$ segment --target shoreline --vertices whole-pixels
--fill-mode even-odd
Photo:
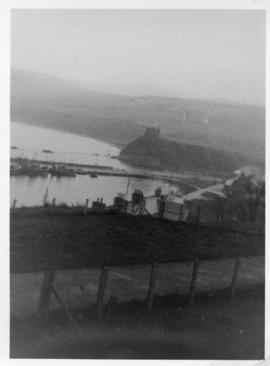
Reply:
[[[120,150],[118,156],[112,156],[111,158],[119,161],[125,164],[127,164],[134,168],[138,168],[143,170],[163,172],[166,170],[166,167],[160,167],[158,168],[154,166],[148,165],[143,165],[131,163],[128,159],[121,158],[121,151],[124,147],[128,145],[128,143],[125,144],[119,141],[112,140],[104,138],[96,137],[92,135],[87,135],[80,133],[78,133],[67,131],[53,127],[49,127],[18,121],[10,121],[10,124],[16,123],[28,126],[61,132],[73,135],[91,139],[99,141],[99,142],[107,144],[117,148]],[[201,175],[208,178],[213,177],[220,178],[224,178],[228,176],[228,172],[207,170],[194,169],[190,170],[172,169],[166,172],[169,174],[189,174],[194,176]],[[88,167],[86,166],[92,167],[92,165],[84,164],[79,164],[77,165]],[[64,164],[74,165],[77,163],[61,163]],[[11,141],[10,145],[13,145]],[[31,160],[35,159],[28,159]]]

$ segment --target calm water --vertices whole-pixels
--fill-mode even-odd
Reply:
[[[11,150],[11,157],[20,156],[43,160],[105,165],[112,166],[116,169],[122,169],[132,171],[140,171],[117,160],[110,157],[117,156],[120,151],[117,147],[111,145],[94,139],[33,126],[12,122],[11,125],[11,146],[18,146],[17,150]],[[115,196],[119,193],[126,193],[128,178],[122,177],[108,177],[100,176],[97,178],[91,178],[85,175],[78,175],[74,178],[70,177],[57,178],[49,176],[47,177],[38,177],[34,178],[24,177],[11,177],[11,203],[16,197],[17,201],[17,206],[25,206],[42,205],[44,195],[48,187],[48,200],[55,198],[57,203],[78,204],[83,204],[88,197],[90,202],[102,197],[105,204],[112,204]],[[153,194],[156,187],[160,186],[165,190],[169,189],[168,184],[164,181],[159,180],[139,179],[131,179],[128,194],[129,199],[134,189],[141,189],[147,195]],[[50,150],[54,152],[53,154],[41,152],[43,149]]]
[[[76,135],[49,129],[37,127],[19,123],[13,122],[11,124],[11,146],[15,146],[19,148],[15,150],[11,149],[11,156],[13,157],[20,156],[32,159],[51,161],[69,162],[90,164],[107,165],[126,170],[127,166],[116,159],[111,159],[111,156],[118,156],[120,152],[120,149],[107,143],[91,138]],[[45,150],[50,150],[54,153],[47,153],[42,151]]]

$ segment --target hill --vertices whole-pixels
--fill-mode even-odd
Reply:
[[[194,144],[236,152],[258,159],[264,159],[265,113],[264,108],[253,106],[228,104],[220,102],[181,99],[169,97],[151,96],[135,96],[121,95],[91,90],[91,85],[74,83],[55,77],[28,71],[16,70],[11,71],[11,120],[65,131],[93,137],[123,145],[127,144],[142,134],[145,127],[151,127],[158,123],[166,138],[186,143]]]
[[[144,167],[159,169],[184,170],[213,171],[223,173],[229,173],[247,164],[249,160],[237,153],[231,153],[220,150],[217,150],[196,145],[184,144],[159,138],[159,130],[154,128],[150,129],[147,129],[145,135],[141,136],[124,148],[121,152],[119,159],[134,165]]]
[[[135,138],[143,131],[143,127],[119,117],[115,117],[113,111],[114,105],[121,105],[122,97],[117,95],[89,90],[83,85],[79,85],[65,80],[47,75],[27,71],[17,70],[12,70],[11,77],[11,120],[26,123],[32,125],[45,127],[101,139],[112,143],[116,143],[122,145]]]

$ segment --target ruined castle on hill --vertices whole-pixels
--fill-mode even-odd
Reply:
[[[223,173],[231,172],[243,166],[248,164],[248,160],[244,157],[236,154],[197,145],[180,143],[160,137],[160,128],[156,126],[152,127],[146,127],[144,134],[124,147],[119,156],[119,159],[132,165],[154,169],[162,169],[200,171],[213,171]]]

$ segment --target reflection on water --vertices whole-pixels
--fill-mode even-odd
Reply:
[[[41,205],[43,202],[43,197],[48,187],[48,201],[52,201],[53,198],[56,198],[56,203],[66,203],[70,205],[84,204],[86,199],[89,198],[90,203],[98,198],[103,198],[103,201],[108,205],[112,204],[115,196],[119,193],[126,193],[128,178],[122,177],[114,177],[100,176],[95,179],[91,178],[87,175],[78,175],[74,178],[65,177],[59,178],[49,176],[47,177],[38,177],[34,178],[24,177],[11,177],[11,203],[17,198],[17,206],[28,206]],[[165,191],[167,188],[165,181],[145,179],[135,179],[131,179],[127,198],[131,199],[131,193],[136,189],[142,189],[145,195],[152,195],[157,186],[161,186]]]

